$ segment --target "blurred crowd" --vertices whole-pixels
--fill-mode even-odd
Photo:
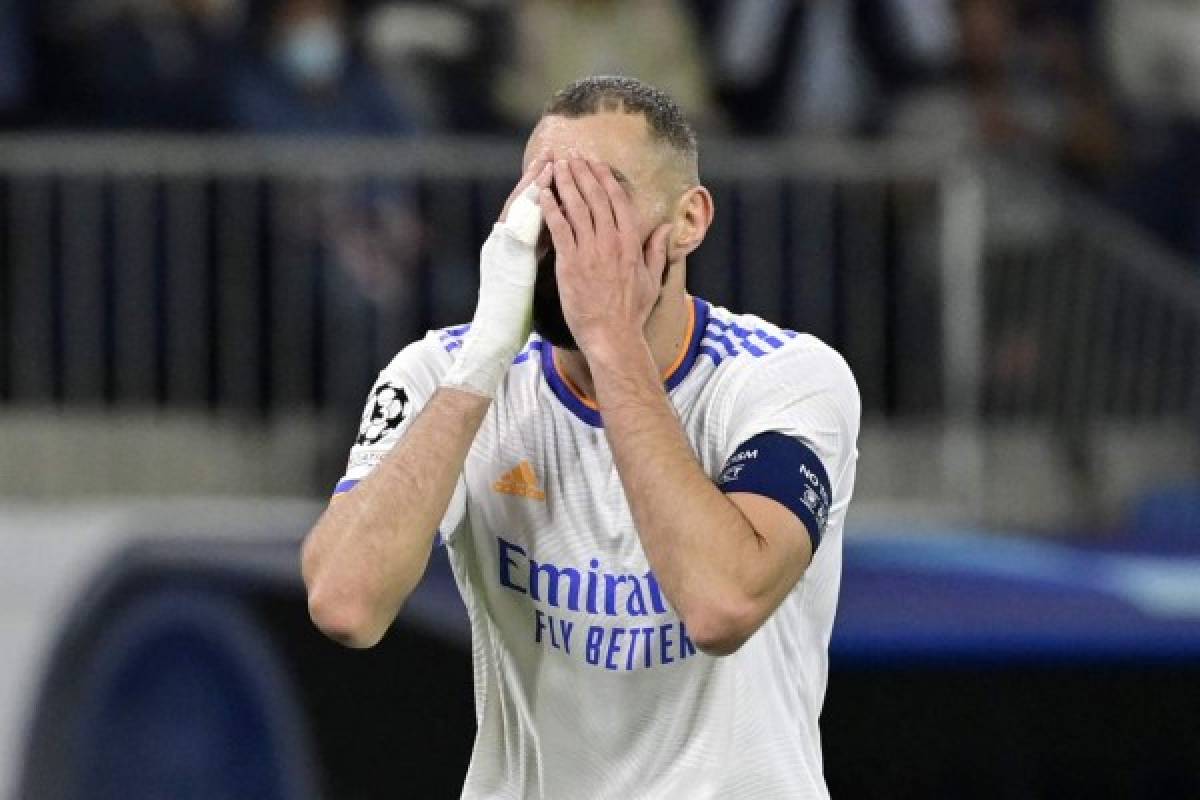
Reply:
[[[0,125],[7,128],[93,128],[410,136],[434,132],[510,132],[527,128],[552,90],[581,75],[617,72],[638,75],[669,90],[702,131],[749,135],[906,136],[950,138],[1066,174],[1138,217],[1181,251],[1200,256],[1200,0],[511,0],[0,0]]]

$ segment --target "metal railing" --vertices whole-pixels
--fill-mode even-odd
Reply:
[[[1043,232],[1029,238],[995,235],[988,248],[985,271],[988,362],[983,383],[985,412],[993,419],[1039,419],[1072,426],[1119,421],[1132,422],[1177,419],[1200,425],[1200,264],[1192,264],[1168,251],[1118,214],[1085,196],[1060,187],[1045,187],[1043,195],[1054,199],[1046,208],[1050,218],[1042,221]]]
[[[269,420],[297,413],[353,422],[372,377],[400,347],[429,328],[465,320],[473,307],[477,250],[519,171],[520,142],[494,139],[318,140],[0,135],[0,407],[186,410]],[[1042,188],[1037,235],[1010,235],[989,194],[1014,171],[923,143],[719,141],[702,145],[701,171],[717,202],[717,217],[706,241],[689,262],[689,287],[712,301],[825,338],[847,357],[860,384],[866,417],[889,431],[920,430],[916,439],[874,440],[875,461],[897,474],[897,498],[915,491],[902,475],[916,440],[937,463],[936,499],[975,519],[995,519],[987,498],[1029,467],[1039,471],[1028,482],[1047,484],[1042,452],[1058,449],[1067,464],[1088,462],[1114,423],[1182,428],[1193,473],[1200,451],[1200,277],[1119,217],[1061,187]],[[1025,461],[1010,459],[1013,431],[1025,437]],[[1129,459],[1156,460],[1149,450]]]
[[[0,138],[0,268],[6,345],[0,358],[0,398],[9,403],[176,406],[260,410],[356,403],[374,374],[399,347],[428,328],[469,317],[473,302],[477,249],[519,170],[519,143],[493,140],[328,141],[11,136]],[[970,203],[970,177],[950,154],[925,146],[787,142],[719,142],[704,146],[702,171],[717,199],[716,225],[689,267],[689,284],[700,296],[819,335],[841,348],[856,369],[868,410],[881,414],[936,413],[948,399],[969,407],[976,395],[974,366],[980,346],[973,302],[981,215]],[[936,309],[943,288],[960,296],[953,315],[910,314],[906,308]]]

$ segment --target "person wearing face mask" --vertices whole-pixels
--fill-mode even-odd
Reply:
[[[0,20],[27,20],[32,30],[44,31],[44,39],[39,34],[37,64],[38,82],[36,120],[73,126],[154,130],[168,129],[193,131],[225,128],[230,70],[242,48],[247,4],[241,0],[57,0],[22,0],[9,11],[0,11]],[[20,62],[0,64],[0,89],[20,77]],[[0,51],[10,51],[9,60],[22,56],[16,45],[8,49],[0,41]]]
[[[337,0],[279,0],[269,15],[266,34],[257,58],[252,59],[240,72],[233,91],[233,119],[235,128],[258,133],[366,135],[406,135],[416,132],[410,115],[385,91],[378,76],[353,53],[344,6]]]
[[[284,257],[296,285],[320,285],[326,323],[332,330],[357,331],[378,311],[400,315],[411,313],[413,272],[421,255],[422,225],[411,183],[398,179],[335,182],[317,187],[288,181],[272,185],[269,199],[277,222],[263,259],[281,264],[277,251],[300,257]],[[279,0],[268,11],[255,55],[239,66],[231,100],[233,128],[245,134],[295,137],[407,137],[419,133],[412,115],[386,90],[379,75],[358,54],[341,0]],[[338,363],[347,384],[353,384],[352,376],[371,372],[369,361],[351,356]],[[328,401],[349,408],[360,403],[357,391],[335,389]],[[296,271],[312,270],[313,275],[297,276]],[[306,317],[293,324],[310,324]]]
[[[329,15],[315,15],[287,25],[274,43],[272,55],[278,66],[294,84],[308,91],[320,92],[331,88],[341,76],[345,67],[346,49],[343,32],[335,19]]]

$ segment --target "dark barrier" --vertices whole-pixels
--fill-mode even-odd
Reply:
[[[934,664],[833,669],[822,720],[827,781],[836,800],[926,800],[930,798],[970,798],[974,800],[1149,800],[1200,797],[1200,666],[1193,663],[1146,666],[1133,662],[1101,664],[995,666]]]
[[[461,786],[474,728],[469,653],[455,624],[444,630],[425,615],[445,599],[431,583],[378,648],[367,652],[349,651],[323,638],[309,623],[298,575],[297,540],[251,543],[208,542],[146,543],[120,554],[79,603],[49,664],[31,730],[19,797],[41,800],[104,800],[253,798],[260,800],[317,798],[456,797]]]
[[[298,592],[256,595],[252,600],[257,614],[288,658],[310,723],[313,739],[321,761],[327,798],[366,800],[459,798],[475,733],[473,681],[465,614],[450,577],[443,550],[434,551],[428,577],[382,642],[370,651],[349,650],[321,636],[310,623],[303,598]]]
[[[175,798],[454,798],[460,790],[474,734],[472,679],[465,621],[442,548],[436,548],[426,579],[384,641],[372,651],[348,651],[319,635],[308,620],[298,572],[298,536],[262,541],[178,541],[140,544],[121,554],[87,594],[66,627],[41,690],[20,797],[36,800]],[[945,534],[920,540],[858,538],[849,542],[823,727],[827,780],[835,799],[976,797],[999,800],[1200,797],[1200,638],[1189,587],[1200,561],[1177,554],[1166,560],[1150,556]]]

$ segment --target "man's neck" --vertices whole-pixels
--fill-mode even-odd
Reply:
[[[650,317],[645,328],[645,337],[655,363],[665,380],[668,371],[680,361],[680,353],[687,348],[689,329],[692,319],[692,297],[680,288],[674,291],[668,287]],[[560,372],[567,381],[590,399],[595,398],[595,390],[590,370],[582,352],[555,347],[554,358]]]

